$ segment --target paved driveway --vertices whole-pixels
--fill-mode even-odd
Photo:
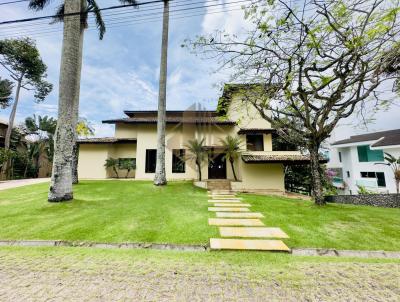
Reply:
[[[0,181],[0,190],[5,190],[7,189],[19,187],[29,185],[40,183],[50,182],[50,178],[38,178],[34,179],[26,179],[16,180]]]
[[[160,252],[143,257],[144,251],[137,251],[140,255],[124,258],[122,252],[116,255],[113,251],[102,252],[98,250],[88,254],[80,254],[80,248],[74,248],[73,253],[62,254],[63,248],[52,249],[50,254],[46,249],[39,249],[33,256],[29,255],[31,248],[5,250],[0,248],[0,301],[158,301],[313,301],[400,301],[400,263],[388,263],[345,262],[337,263],[298,263],[271,268],[271,263],[265,263],[258,267],[244,264],[239,265],[222,261],[212,263],[192,261],[182,261],[178,258],[168,259]],[[253,271],[262,268],[258,274]]]

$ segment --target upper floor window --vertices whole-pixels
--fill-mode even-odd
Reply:
[[[379,162],[384,161],[384,157],[383,152],[382,150],[371,150],[369,146],[370,145],[364,145],[360,146],[357,146],[357,149],[359,162]]]
[[[246,140],[247,150],[252,151],[264,151],[263,134],[247,134],[246,136]]]
[[[185,173],[185,160],[184,162],[185,154],[185,149],[173,149],[172,152],[172,173]]]
[[[338,152],[339,160],[339,162],[342,162],[342,153],[340,152]]]
[[[155,173],[156,167],[156,156],[157,150],[155,149],[147,149],[146,152],[145,171],[145,173]]]

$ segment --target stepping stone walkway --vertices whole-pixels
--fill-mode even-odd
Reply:
[[[251,250],[274,251],[280,251],[289,252],[290,250],[282,240],[277,240],[276,238],[281,239],[290,238],[287,234],[279,228],[275,227],[266,227],[264,223],[258,218],[265,218],[261,213],[255,213],[250,211],[251,204],[242,203],[240,198],[236,197],[236,195],[229,191],[211,191],[208,196],[212,199],[207,200],[209,204],[208,211],[215,212],[216,218],[209,218],[208,222],[210,226],[218,226],[221,238],[210,238],[210,248],[213,250]]]

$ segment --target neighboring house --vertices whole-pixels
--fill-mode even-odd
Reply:
[[[334,180],[334,185],[340,189],[345,194],[358,194],[360,185],[370,191],[386,193],[396,193],[396,187],[393,173],[389,166],[382,165],[384,162],[384,152],[389,153],[397,158],[400,156],[400,129],[395,130],[385,131],[353,136],[348,139],[338,141],[331,144],[330,160],[328,163],[328,168],[337,170],[337,176]]]
[[[4,148],[5,138],[8,126],[8,123],[1,121],[0,122],[0,147],[3,148]]]
[[[309,162],[309,158],[296,151],[288,151],[272,150],[272,135],[275,131],[268,122],[261,118],[258,112],[250,105],[245,105],[242,100],[240,90],[246,85],[226,85],[222,96],[219,101],[218,111],[191,110],[183,111],[167,111],[166,144],[166,171],[168,180],[187,179],[197,179],[197,169],[194,162],[181,160],[187,155],[187,144],[189,140],[204,138],[206,147],[209,151],[209,159],[202,164],[202,179],[226,179],[233,180],[233,174],[229,163],[224,162],[220,139],[229,135],[234,136],[238,135],[242,138],[244,151],[235,163],[235,168],[239,181],[231,183],[232,189],[240,191],[267,191],[284,192],[284,165],[291,164],[300,164]],[[157,111],[124,111],[127,117],[123,118],[103,121],[105,123],[115,125],[115,136],[110,138],[95,138],[80,140],[79,167],[79,174],[81,178],[103,179],[115,176],[112,169],[104,169],[104,163],[108,157],[118,158],[121,162],[127,160],[136,161],[136,169],[128,176],[138,179],[152,180],[154,176],[156,160],[157,132],[156,134]]]

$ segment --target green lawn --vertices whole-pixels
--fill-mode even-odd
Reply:
[[[193,244],[207,244],[210,237],[218,236],[217,228],[208,226],[206,219],[214,214],[207,213],[207,191],[193,187],[190,182],[171,182],[165,187],[154,187],[151,182],[139,181],[116,181],[85,181],[74,187],[75,200],[67,203],[51,204],[46,201],[48,184],[34,185],[0,192],[0,239],[52,239],[82,241],[113,242],[147,242]],[[280,227],[292,238],[285,241],[289,247],[319,247],[343,249],[400,250],[400,209],[392,209],[333,204],[318,208],[311,202],[268,196],[262,196],[242,194],[244,201],[252,204],[252,210],[262,212],[265,216],[264,222],[268,226]]]
[[[252,210],[262,212],[265,216],[264,221],[267,226],[278,226],[284,230],[291,238],[285,241],[289,247],[314,247],[344,249],[377,250],[393,250],[400,251],[400,209],[381,208],[366,206],[361,206],[337,204],[328,204],[323,207],[315,206],[311,201],[302,201],[284,198],[278,198],[269,196],[243,195],[242,196],[246,202],[252,204]]]
[[[171,182],[165,187],[154,187],[151,182],[137,181],[84,181],[74,187],[74,201],[65,203],[47,203],[47,197],[48,184],[33,185],[0,192],[0,239],[50,239],[105,242],[145,242],[199,244],[207,244],[210,235],[215,235],[216,231],[207,225],[207,196],[205,191],[195,187],[189,182]]]

